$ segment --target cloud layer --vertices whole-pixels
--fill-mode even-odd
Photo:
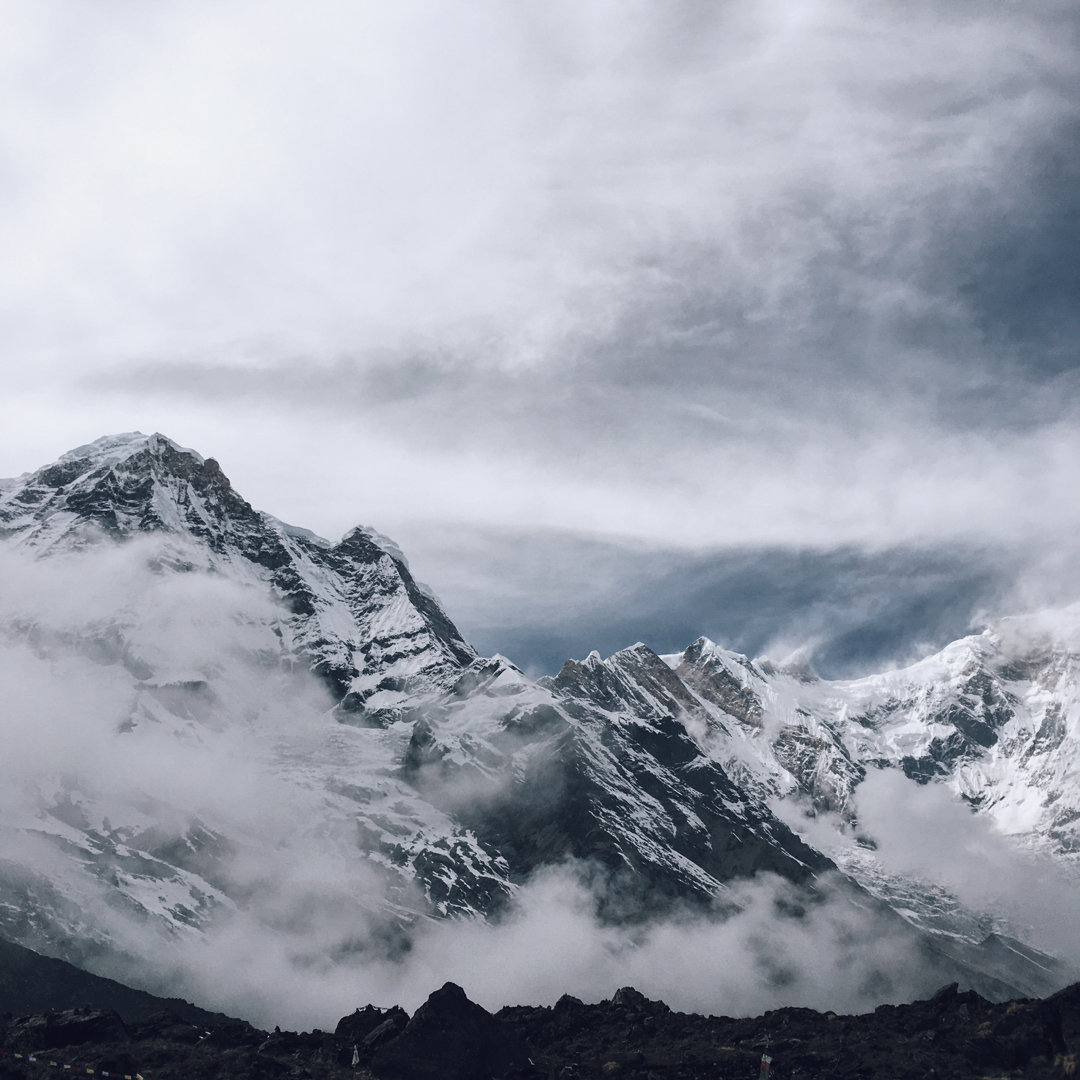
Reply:
[[[995,829],[988,818],[976,815],[943,784],[916,785],[899,773],[884,770],[869,774],[855,794],[859,828],[878,842],[877,856],[889,872],[942,886],[971,911],[988,913],[1029,943],[1073,965],[1080,965],[1080,949],[1075,932],[1080,909],[1074,872],[1044,855],[1019,849]]]

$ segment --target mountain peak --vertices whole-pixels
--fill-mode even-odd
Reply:
[[[178,566],[196,565],[249,584],[259,581],[289,613],[288,637],[340,701],[347,698],[349,712],[365,711],[390,718],[404,701],[413,701],[422,686],[450,685],[476,656],[433,596],[414,581],[398,547],[374,530],[357,526],[337,545],[257,511],[234,489],[216,461],[185,448],[160,433],[131,432],[105,436],[66,453],[54,463],[0,487],[0,538],[39,557],[93,549],[103,542],[122,543],[137,537],[154,537]]]
[[[117,464],[130,458],[143,451],[149,451],[154,457],[161,457],[163,452],[170,451],[190,456],[200,464],[204,463],[203,457],[193,450],[183,447],[159,432],[148,435],[138,431],[103,436],[87,444],[70,450],[59,458],[57,465],[90,460],[97,466]]]
[[[0,532],[17,538],[18,543],[42,550],[63,542],[77,547],[100,536],[126,537],[149,532],[188,534],[203,539],[233,532],[238,522],[253,518],[253,510],[232,488],[217,462],[183,447],[159,433],[132,432],[105,436],[62,455],[57,461],[4,486],[0,498]]]

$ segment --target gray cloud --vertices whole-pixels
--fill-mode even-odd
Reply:
[[[0,215],[12,238],[0,320],[11,357],[0,448],[14,473],[109,430],[156,429],[217,456],[255,505],[334,536],[363,519],[408,541],[456,522],[481,529],[551,529],[684,549],[887,550],[965,545],[1073,550],[1080,509],[1071,497],[1079,451],[1075,316],[1076,10],[1055,0],[1026,5],[827,3],[801,5],[595,3],[471,6],[468,13],[373,5],[201,4],[145,12],[107,3],[82,20],[38,2],[15,5],[19,28],[6,46],[1,124],[10,153]]]

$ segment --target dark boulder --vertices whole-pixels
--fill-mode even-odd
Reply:
[[[648,1008],[650,1001],[646,996],[632,987],[622,987],[616,991],[611,1000],[611,1004],[615,1007],[637,1011]]]
[[[61,1047],[93,1043],[111,1043],[128,1041],[128,1031],[118,1014],[110,1010],[95,1010],[88,1006],[18,1018],[9,1025],[6,1040],[13,1049],[35,1050],[50,1047]]]
[[[580,999],[572,995],[564,993],[555,1003],[554,1009],[558,1014],[569,1013],[579,1013],[587,1008]]]
[[[362,1009],[358,1008],[351,1014],[340,1019],[334,1031],[334,1038],[340,1042],[360,1045],[375,1031],[389,1024],[392,1029],[402,1030],[409,1021],[408,1014],[398,1006],[385,1009],[369,1004]]]

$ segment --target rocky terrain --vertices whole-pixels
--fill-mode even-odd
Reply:
[[[773,1078],[904,1078],[1067,1077],[1075,1074],[1080,1057],[1080,984],[1045,999],[993,1003],[949,984],[927,1000],[852,1016],[793,1007],[749,1019],[678,1013],[628,987],[592,1006],[565,995],[552,1007],[505,1007],[493,1015],[468,999],[463,989],[448,982],[410,1016],[402,1008],[365,1006],[342,1018],[333,1032],[264,1031],[228,1017],[177,1011],[177,1002],[161,1002],[167,1008],[149,1016],[114,983],[115,1009],[99,986],[99,1004],[20,1015],[6,1013],[0,1021],[0,1078],[40,1077],[58,1071],[157,1080],[210,1077],[389,1080],[595,1080],[618,1077],[630,1080],[741,1080],[757,1076],[766,1056]]]

